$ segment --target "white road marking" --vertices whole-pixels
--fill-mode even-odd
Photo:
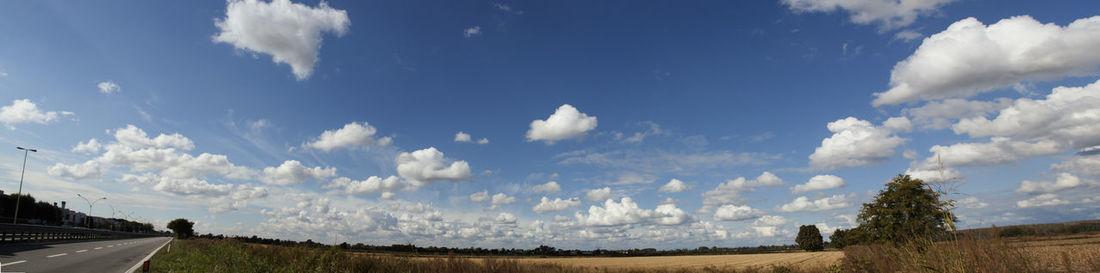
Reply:
[[[106,247],[111,248],[109,247],[114,247],[114,245],[109,245]]]
[[[59,253],[61,254],[50,255],[46,257],[51,258],[62,256],[64,256],[68,254],[66,253]]]
[[[16,264],[18,264],[26,262],[25,260],[18,260],[20,261],[16,261],[5,264],[0,264],[0,266],[8,266]]]
[[[85,250],[80,250],[74,252],[79,253],[80,253],[88,251],[87,249],[83,249]]]
[[[96,250],[103,249],[103,247],[95,247],[97,248],[93,248]]]

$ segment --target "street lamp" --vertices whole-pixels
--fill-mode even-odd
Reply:
[[[95,201],[90,201],[86,198],[80,194],[76,194],[81,198],[84,199],[89,205],[88,216],[87,214],[88,222],[88,227],[92,229],[91,223],[92,225],[92,208],[96,202],[107,199],[106,197],[102,197],[94,200]]]
[[[25,169],[27,158],[29,152],[37,152],[37,149],[32,149],[20,147],[16,148],[20,150],[24,150],[25,154],[24,160],[21,173],[20,184],[17,199],[15,210],[13,217],[13,224],[16,224],[17,222],[19,207],[21,200],[21,190],[23,182],[24,175],[25,173]]]

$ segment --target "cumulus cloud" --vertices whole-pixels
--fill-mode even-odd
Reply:
[[[424,186],[437,181],[447,180],[448,181],[461,181],[470,179],[472,177],[469,165],[466,161],[454,161],[449,164],[443,153],[433,147],[415,151],[411,153],[406,152],[398,155],[395,160],[397,172],[400,176],[416,186]]]
[[[334,149],[347,147],[358,146],[363,147],[371,145],[379,145],[384,146],[392,143],[392,138],[386,137],[376,139],[372,137],[377,133],[377,129],[366,122],[359,123],[357,122],[352,122],[339,129],[333,130],[326,130],[317,138],[313,141],[303,145],[305,146],[321,150],[328,152]]]
[[[274,62],[290,65],[296,78],[301,81],[310,77],[318,58],[323,32],[333,32],[339,37],[348,31],[350,23],[346,11],[332,8],[326,2],[322,2],[316,7],[311,7],[298,3],[292,3],[288,0],[273,0],[269,2],[257,0],[232,0],[227,2],[225,17],[216,19],[215,24],[220,32],[212,37],[213,42],[231,44],[237,49],[271,55]]]
[[[98,90],[102,93],[105,94],[109,94],[116,93],[120,91],[120,86],[117,84],[111,81],[105,81],[103,82],[99,82],[97,85]]]
[[[470,195],[469,198],[472,202],[484,202],[488,200],[489,200],[490,196],[487,190],[484,190]]]
[[[831,13],[839,10],[847,12],[850,17],[851,22],[859,24],[869,24],[878,23],[883,31],[912,25],[919,16],[933,14],[937,12],[941,6],[956,0],[923,0],[919,1],[907,0],[787,0],[780,0],[794,12],[820,12]]]
[[[906,42],[910,42],[924,37],[924,35],[919,32],[911,30],[903,30],[895,33],[893,40],[900,40]]]
[[[721,183],[713,189],[708,191],[703,194],[704,199],[702,209],[705,210],[723,205],[730,204],[741,203],[741,193],[752,191],[754,187],[769,186],[776,186],[784,184],[782,179],[769,172],[766,171],[754,179],[749,180],[744,177],[741,177]]]
[[[814,153],[809,156],[811,166],[827,170],[876,164],[889,160],[895,153],[895,148],[905,142],[905,140],[893,134],[891,130],[884,127],[877,127],[869,122],[851,117],[827,123],[827,128],[834,133],[831,137],[824,139],[820,146],[816,148]]]
[[[944,168],[942,171],[938,168],[933,166],[925,166],[933,169],[914,169],[910,168],[905,171],[905,174],[911,176],[911,178],[919,179],[926,182],[942,182],[959,181],[963,179],[962,174],[955,169]]]
[[[914,169],[919,170],[936,170],[941,160],[945,168],[985,166],[1015,162],[1028,157],[1056,154],[1064,150],[1064,146],[1060,143],[1052,141],[1031,142],[1017,141],[1003,137],[993,137],[990,142],[974,143],[959,143],[946,146],[934,145],[929,151],[934,155],[929,157],[922,162],[918,162]]]
[[[486,138],[482,138],[475,142],[478,144],[482,144],[482,145],[490,143],[488,142],[490,141]]]
[[[48,174],[52,176],[63,177],[75,179],[97,178],[102,176],[103,170],[98,161],[88,161],[79,164],[67,165],[58,163],[48,169]]]
[[[1053,206],[1069,204],[1071,202],[1059,199],[1057,195],[1052,193],[1046,193],[1024,200],[1018,201],[1017,206],[1021,208],[1039,207],[1048,206]]]
[[[972,196],[958,200],[957,205],[964,208],[972,208],[972,209],[988,207],[989,204],[981,201],[977,198]]]
[[[14,130],[13,124],[24,123],[32,123],[45,124],[56,121],[62,116],[70,116],[75,115],[71,112],[63,111],[41,111],[36,104],[27,99],[18,99],[12,101],[11,105],[4,106],[0,107],[0,123],[4,123],[7,128]]]
[[[913,126],[910,120],[906,117],[892,117],[883,122],[883,127],[892,131],[897,132],[909,132],[912,130]]]
[[[393,194],[406,188],[407,186],[401,179],[395,176],[391,176],[384,178],[376,176],[371,176],[364,180],[358,181],[345,177],[340,177],[333,180],[322,188],[342,188],[344,194],[354,195],[377,194],[385,195],[386,194]]]
[[[476,26],[464,29],[463,34],[465,38],[470,38],[481,34],[481,30],[480,26]]]
[[[502,224],[515,224],[517,221],[517,217],[511,213],[501,212],[495,219],[497,223]]]
[[[846,184],[843,178],[833,175],[818,175],[811,178],[807,183],[798,185],[791,188],[791,193],[798,194],[813,191],[817,191],[845,186]]]
[[[780,206],[776,210],[783,212],[817,211],[831,210],[849,207],[849,198],[843,195],[834,195],[832,196],[815,200],[811,200],[805,196],[801,196],[795,199],[791,202]]]
[[[659,192],[665,192],[672,193],[681,192],[686,190],[690,188],[686,183],[677,179],[671,179],[668,183],[658,189]]]
[[[652,223],[660,225],[677,225],[685,223],[692,217],[672,204],[659,205],[656,209],[652,210],[641,209],[630,197],[624,197],[618,202],[612,199],[606,200],[602,206],[591,206],[586,215],[582,212],[577,212],[574,216],[579,224],[592,227],[600,227],[619,226],[631,224],[648,223]]]
[[[326,168],[318,167],[310,168],[305,166],[296,160],[287,160],[277,167],[266,167],[263,171],[264,176],[262,180],[266,183],[278,185],[288,185],[300,183],[310,179],[320,180],[335,176],[336,172],[336,168]]]
[[[586,198],[590,201],[596,202],[601,201],[607,200],[613,198],[610,187],[603,187],[605,188],[595,189],[589,190],[586,194]]]
[[[471,142],[471,135],[468,134],[460,131],[461,132],[456,133],[455,137],[454,138],[454,142]]]
[[[178,133],[168,134],[160,134],[154,138],[150,138],[145,131],[133,125],[128,125],[124,128],[118,129],[114,131],[114,136],[118,143],[128,148],[140,149],[143,148],[168,148],[172,147],[184,150],[190,150],[194,148],[194,143],[189,139]]]
[[[567,199],[556,198],[552,200],[547,197],[542,197],[539,204],[532,207],[532,211],[540,214],[565,210],[571,208],[578,207],[581,205],[581,201],[577,198],[573,198]]]
[[[99,152],[102,146],[97,139],[93,138],[85,142],[80,142],[70,150],[73,152],[88,153],[95,153]]]
[[[185,178],[181,179],[173,178],[161,177],[157,183],[152,188],[156,190],[176,195],[185,196],[195,195],[208,196],[223,196],[228,195],[234,189],[233,185],[225,184],[211,184],[205,180],[194,178]]]
[[[1071,148],[1082,148],[1100,145],[1100,80],[1082,87],[1057,87],[1044,99],[1035,100],[1027,98],[1019,98],[1010,106],[1000,110],[999,114],[992,120],[979,116],[963,119],[951,128],[958,134],[967,134],[972,137],[1007,136],[1039,140],[1054,140],[1060,143],[1065,143]],[[1096,27],[1100,31],[1100,16]]]
[[[1060,173],[1054,182],[1038,182],[1026,180],[1022,181],[1020,185],[1016,190],[1016,192],[1023,193],[1052,193],[1063,190],[1082,186],[1088,184],[1092,184],[1091,181],[1084,180],[1070,173]]]
[[[955,121],[960,119],[981,116],[1004,109],[1012,104],[1013,100],[1006,98],[999,98],[991,101],[980,101],[960,99],[948,99],[935,101],[931,101],[919,107],[905,109],[901,112],[912,118],[912,122],[923,129],[939,130],[949,128]]]
[[[1100,155],[1078,155],[1066,160],[1052,165],[1051,168],[1055,170],[1066,171],[1079,174],[1095,176],[1100,176]]]
[[[559,184],[555,181],[549,181],[549,182],[532,187],[532,192],[539,193],[553,193],[560,192],[561,188]]]
[[[1053,24],[1043,24],[1028,16],[1017,16],[986,26],[973,17],[955,22],[944,31],[926,38],[913,55],[895,65],[891,73],[890,90],[875,94],[874,106],[900,104],[908,101],[968,97],[985,92],[1015,85],[1024,81],[1052,80],[1070,76],[1095,75],[1100,64],[1100,52],[1091,49],[1100,47],[1100,16],[1079,19],[1064,27]]]
[[[762,216],[764,212],[758,209],[752,208],[746,205],[724,205],[716,208],[714,215],[714,220],[723,221],[738,221],[756,218]]]
[[[550,116],[545,120],[535,120],[531,122],[526,138],[528,142],[535,141],[543,141],[549,145],[561,140],[582,137],[585,133],[594,129],[597,127],[597,118],[578,111],[579,110],[568,104],[563,104]]]
[[[509,196],[503,193],[500,193],[493,195],[491,199],[491,204],[494,205],[499,205],[510,204],[516,202],[516,198],[511,196]]]

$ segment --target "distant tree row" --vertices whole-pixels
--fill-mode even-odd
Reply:
[[[0,194],[0,219],[9,224],[15,215],[15,211],[16,203],[19,203],[18,219],[20,223],[60,226],[64,223],[65,209],[59,207],[54,203],[39,201],[29,194],[23,194],[21,199],[17,194]],[[136,232],[151,232],[155,230],[153,224],[136,222],[123,219],[95,217],[95,219],[101,219],[94,222],[93,228],[119,231]]]

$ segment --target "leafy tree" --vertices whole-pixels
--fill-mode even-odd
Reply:
[[[924,237],[929,237],[941,234],[947,230],[948,219],[956,219],[947,209],[948,201],[941,201],[938,194],[933,191],[920,179],[913,179],[908,175],[899,175],[885,185],[885,189],[881,190],[872,203],[864,203],[857,218],[860,224],[858,228],[862,234],[860,242],[899,242],[910,239]]]
[[[184,239],[189,238],[194,236],[193,225],[195,224],[183,218],[179,218],[172,221],[167,224],[167,228],[172,230],[175,234],[177,238]]]
[[[820,251],[824,249],[823,239],[818,228],[814,225],[802,225],[796,238],[796,242],[802,250],[811,251]]]

